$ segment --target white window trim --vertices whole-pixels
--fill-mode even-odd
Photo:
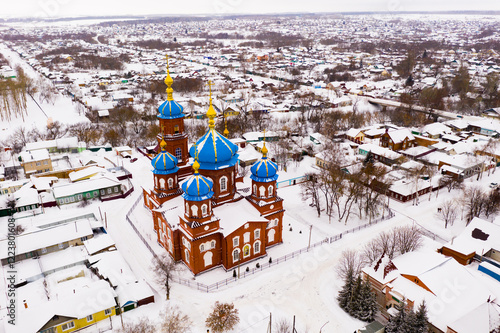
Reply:
[[[220,189],[221,192],[224,192],[228,190],[228,180],[226,176],[222,176],[224,177],[221,177],[219,181]],[[225,184],[224,188],[222,185],[224,179],[225,180]]]
[[[254,252],[254,254],[257,254],[261,252],[261,245],[262,245],[261,241],[257,240],[259,241],[255,241],[253,246]],[[257,249],[257,246],[259,251],[255,250]],[[257,245],[258,243],[258,247]]]
[[[247,257],[251,256],[252,252],[252,246],[249,244],[245,244],[245,246],[243,248],[243,258],[249,258]],[[248,253],[249,254],[245,255],[245,248],[248,247]]]
[[[239,248],[237,248],[233,250],[232,255],[232,259],[233,263],[240,262],[241,260],[241,252]],[[239,253],[238,254],[238,260],[235,260],[235,252]]]

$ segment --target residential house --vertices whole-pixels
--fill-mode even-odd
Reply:
[[[39,150],[20,152],[20,161],[23,168],[26,176],[33,174],[38,173],[48,172],[53,170],[52,166],[52,162],[47,149],[41,149]]]
[[[358,129],[351,129],[347,131],[345,135],[346,139],[347,139],[356,143],[361,144],[365,141],[365,134],[362,130]]]
[[[53,187],[53,194],[59,205],[73,203],[85,200],[88,200],[98,198],[102,200],[104,198],[121,195],[123,191],[120,181],[107,176],[98,176],[93,178],[72,183],[62,184],[58,184]]]
[[[403,156],[403,155],[392,150],[387,148],[368,143],[369,144],[363,144],[358,147],[359,155],[367,156],[369,152],[372,154],[374,160],[375,160],[390,166],[397,163]]]
[[[447,256],[451,256],[461,264],[466,265],[470,264],[474,258],[481,260],[488,260],[495,261],[497,266],[500,267],[500,226],[476,217],[474,217],[467,227],[456,237],[439,249],[439,252]]]
[[[89,220],[77,220],[73,223],[59,224],[53,226],[36,228],[34,231],[23,233],[16,237],[16,255],[14,259],[16,262],[24,259],[40,256],[54,252],[63,250],[71,246],[79,245],[83,245],[83,241],[94,236]],[[0,258],[2,265],[6,265],[10,260],[7,249],[7,239],[0,242],[1,247],[0,252]]]
[[[95,324],[112,316],[116,315],[116,299],[117,295],[109,283],[103,280],[99,280],[86,283],[88,284],[83,287],[79,288],[46,302],[32,306],[29,298],[24,301],[24,306],[20,305],[18,309],[16,325],[6,325],[6,333],[24,333],[28,332],[51,333],[60,333],[58,332],[70,333]]]
[[[416,146],[416,142],[415,138],[411,132],[408,129],[404,128],[403,129],[393,130],[386,129],[386,132],[381,136],[380,141],[380,146],[388,148],[394,151],[403,150],[412,147]]]
[[[410,252],[390,259],[385,254],[373,265],[362,269],[362,276],[370,282],[380,308],[382,316],[388,318],[390,313],[394,313],[395,305],[404,302],[405,306],[416,310],[424,300],[427,306],[430,331],[434,333],[483,332],[487,333],[499,325],[495,320],[499,315],[498,307],[495,294],[487,288],[492,285],[487,276],[471,274],[470,270],[453,260],[435,252]],[[487,315],[473,316],[480,307]],[[473,328],[469,325],[474,322]]]

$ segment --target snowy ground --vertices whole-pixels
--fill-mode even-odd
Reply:
[[[453,190],[450,194],[445,190],[441,190],[437,199],[434,192],[430,203],[427,196],[422,197],[418,206],[413,206],[411,202],[405,204],[391,201],[391,208],[398,212],[394,218],[360,231],[354,234],[348,234],[336,243],[324,245],[291,261],[278,265],[241,280],[219,291],[206,293],[185,286],[174,284],[169,304],[176,305],[191,317],[194,323],[193,330],[198,331],[204,330],[204,322],[215,300],[233,302],[240,312],[241,321],[235,332],[250,332],[265,331],[268,324],[269,313],[273,312],[273,319],[285,318],[291,320],[295,314],[299,331],[317,331],[326,323],[322,332],[348,332],[360,327],[364,324],[353,319],[340,310],[335,301],[335,296],[342,284],[335,272],[335,267],[343,250],[347,248],[359,249],[379,233],[396,226],[413,223],[412,219],[428,229],[446,239],[450,239],[464,228],[465,224],[458,220],[454,226],[444,229],[444,224],[433,216],[441,201],[458,196],[460,192]],[[152,183],[151,169],[148,159],[136,153],[139,158],[134,164],[124,159],[124,166],[134,174],[133,180],[136,190],[129,198],[105,203],[96,203],[107,216],[109,232],[116,242],[118,248],[139,278],[144,278],[152,283],[158,295],[156,303],[124,314],[123,321],[131,321],[143,315],[153,319],[167,305],[162,288],[154,283],[154,274],[150,266],[152,256],[136,235],[124,217],[130,206],[140,195],[140,185]],[[334,221],[330,223],[325,215],[317,218],[313,208],[300,200],[300,186],[292,186],[278,190],[279,195],[285,199],[285,212],[284,244],[271,249],[270,256],[276,257],[307,245],[309,225],[313,225],[312,241],[314,242],[364,223],[363,221],[351,221],[346,225]],[[196,281],[208,283],[232,276],[231,272],[218,269],[196,277]],[[153,239],[151,219],[139,204],[137,212],[142,228],[150,233],[155,250],[162,250]],[[437,249],[442,243],[426,239],[423,245],[427,248]],[[490,176],[484,175],[481,181],[485,186],[499,177],[495,174]],[[187,278],[193,277],[185,270],[181,275]],[[288,223],[292,225],[293,231],[289,231]],[[286,179],[286,174],[281,173],[281,178]]]
[[[106,202],[95,202],[84,209],[106,218],[109,232],[115,241],[119,250],[138,278],[147,280],[155,290],[156,302],[123,314],[124,322],[133,321],[142,316],[155,320],[167,305],[176,305],[193,320],[193,331],[205,331],[204,322],[214,301],[233,302],[239,311],[241,322],[233,332],[264,332],[267,328],[270,312],[274,322],[282,317],[291,321],[295,314],[298,331],[318,331],[326,323],[321,332],[351,332],[364,324],[350,317],[338,307],[335,298],[343,282],[336,276],[335,269],[342,251],[349,248],[358,249],[382,232],[401,225],[417,223],[448,241],[462,231],[466,224],[458,218],[454,225],[445,230],[444,223],[434,216],[442,201],[461,196],[459,191],[442,189],[436,199],[436,193],[432,193],[430,202],[428,194],[421,197],[419,206],[415,206],[410,202],[404,204],[391,200],[390,206],[396,213],[395,217],[352,234],[348,234],[335,243],[322,245],[310,252],[241,280],[215,292],[205,293],[182,285],[174,284],[169,302],[165,301],[163,288],[155,282],[155,274],[151,268],[152,256],[125,219],[125,214],[140,196],[143,186],[149,186],[152,182],[150,161],[135,151],[132,157],[139,157],[135,163],[119,158],[119,163],[132,172],[135,190],[129,198]],[[307,246],[309,226],[313,224],[312,243],[367,222],[352,219],[345,225],[334,220],[330,222],[324,214],[318,218],[314,209],[300,199],[300,185],[278,189],[278,195],[284,198],[285,213],[284,226],[284,243],[271,249],[268,255],[274,258]],[[151,218],[140,203],[134,213],[136,222],[147,238],[151,237],[151,244],[155,250],[162,251],[155,241]],[[195,281],[207,284],[232,276],[232,272],[217,269],[196,277]],[[60,208],[46,209],[47,217],[74,213],[76,205],[67,205]],[[466,184],[480,183],[486,188],[490,182],[498,182],[500,174],[484,175],[478,183],[474,178],[466,180]],[[280,180],[296,177],[302,167],[292,167],[289,174],[280,171]],[[437,249],[443,243],[426,238],[423,246],[429,249]],[[186,279],[193,279],[192,275],[185,270],[179,274]],[[121,326],[120,318],[115,318],[113,324],[114,329]],[[304,168],[310,167],[311,161],[306,160]],[[113,152],[109,152],[109,158],[117,159]],[[261,262],[267,262],[269,258],[264,258]],[[102,323],[103,328],[110,323]],[[92,327],[88,332],[97,330]]]

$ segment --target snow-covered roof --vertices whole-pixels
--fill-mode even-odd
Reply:
[[[500,226],[496,224],[486,221],[477,217],[475,217],[463,231],[456,238],[444,245],[445,247],[466,255],[470,254],[474,252],[479,255],[482,255],[492,249],[500,250]]]
[[[368,144],[363,144],[358,147],[359,150],[370,151],[375,154],[381,156],[383,156],[389,159],[394,160],[395,160],[402,156],[402,155],[398,153],[387,148],[383,147],[374,144],[366,143]]]
[[[411,140],[415,140],[415,138],[411,132],[408,129],[404,128],[403,129],[393,130],[391,130],[387,132],[392,141],[396,144],[402,142],[407,138],[411,141]]]
[[[115,179],[112,179],[107,176],[105,177],[93,178],[86,180],[68,184],[63,184],[53,187],[53,191],[55,199],[73,195],[85,192],[97,190],[106,188],[118,185],[120,185],[119,181]]]
[[[36,306],[29,306],[26,310],[22,305],[18,306],[16,325],[5,325],[5,333],[16,333],[37,332],[55,315],[72,318],[84,318],[89,315],[108,309],[115,307],[116,303],[114,297],[116,297],[116,293],[110,286],[108,282],[103,280],[89,282],[84,288],[80,288],[71,293],[67,293],[63,296],[57,297]]]
[[[38,149],[40,150],[29,151],[25,151],[20,153],[20,157],[21,157],[23,162],[26,163],[40,161],[49,159],[49,153],[47,149]]]
[[[72,182],[76,182],[84,178],[90,177],[95,175],[101,172],[105,172],[106,171],[104,168],[96,166],[90,166],[92,167],[85,168],[78,171],[74,171],[69,173],[69,177],[71,181]]]
[[[111,237],[107,234],[102,233],[84,241],[84,245],[89,255],[93,255],[98,252],[102,250],[110,247],[114,245],[115,245],[115,243]]]
[[[236,230],[238,229],[248,222],[268,222],[268,220],[262,217],[258,210],[253,206],[246,200],[241,200],[236,202],[226,204],[219,207],[215,207],[213,210],[215,215],[220,219],[220,227],[224,237],[226,237]],[[239,212],[236,215],[235,212]]]
[[[38,230],[30,233],[24,233],[16,237],[16,254],[21,254],[26,253],[55,245],[69,241],[93,235],[93,234],[89,220],[79,220],[74,222]],[[8,257],[8,251],[7,240],[2,240],[0,243],[0,259],[4,259]]]

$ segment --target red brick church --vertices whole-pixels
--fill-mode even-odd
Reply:
[[[151,210],[158,243],[169,252],[175,261],[183,261],[195,275],[210,269],[220,266],[227,270],[255,259],[265,256],[269,247],[282,242],[283,199],[277,196],[276,181],[278,177],[276,164],[267,158],[267,149],[264,144],[262,151],[263,157],[251,167],[252,192],[246,196],[237,191],[238,157],[238,146],[214,129],[216,113],[212,105],[212,97],[206,115],[208,119],[209,129],[190,149],[189,155],[194,158],[194,163],[189,165],[187,135],[184,131],[184,116],[182,106],[173,100],[172,79],[169,72],[165,81],[167,87],[167,101],[160,106],[158,115],[161,131],[158,135],[158,153],[151,161],[153,168],[153,188],[144,190],[144,203]]]

